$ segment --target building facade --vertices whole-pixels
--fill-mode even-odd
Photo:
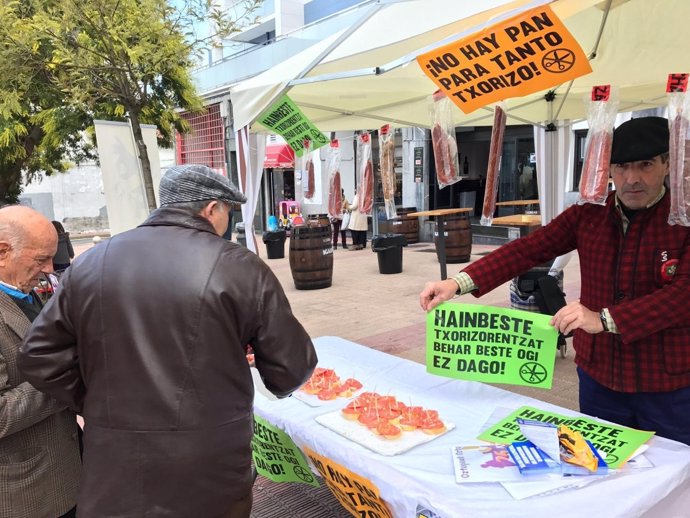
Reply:
[[[348,0],[267,0],[262,5],[258,23],[240,32],[210,56],[208,64],[195,71],[194,76],[197,87],[206,101],[209,113],[216,114],[223,122],[227,168],[232,180],[237,181],[234,140],[229,90],[230,86],[267,70],[276,64],[354,22],[371,2]],[[396,128],[396,205],[421,210],[461,206],[475,208],[474,216],[480,217],[489,150],[490,128],[458,127],[456,131],[463,181],[442,189],[437,188],[429,131],[422,128]],[[511,200],[537,196],[533,128],[527,125],[507,127],[505,135],[498,200]],[[299,199],[299,169],[296,175],[294,167],[273,167],[273,158],[268,157],[266,166],[261,197],[253,225],[255,229],[263,229],[268,216],[276,214],[278,203],[284,199]],[[355,132],[339,132],[330,136],[338,138],[343,156],[341,175],[346,195],[350,200],[356,184],[355,165],[356,159]],[[327,207],[324,195],[319,203],[306,203],[302,210],[308,214],[326,213]],[[360,128],[372,132],[374,170],[378,166],[376,128]],[[209,150],[205,157],[197,155],[197,160],[214,167],[210,149],[216,146],[209,141],[204,147]],[[192,134],[178,138],[178,146],[187,149],[196,136]],[[432,226],[422,224],[422,239],[432,239]],[[325,166],[322,171],[322,188],[328,189]],[[225,1],[225,9],[235,9],[238,2]],[[326,149],[319,153],[321,164],[325,165]],[[371,229],[376,232],[376,221],[380,213],[375,213]],[[182,156],[178,150],[178,160],[191,162],[190,158]]]

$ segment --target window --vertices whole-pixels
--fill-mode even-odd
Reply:
[[[575,131],[575,137],[574,170],[572,191],[578,191],[580,179],[582,173],[585,153],[585,144],[588,130],[584,129]]]

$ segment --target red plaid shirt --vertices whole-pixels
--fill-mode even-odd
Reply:
[[[690,386],[690,235],[690,228],[667,224],[670,197],[668,193],[652,208],[637,211],[624,235],[621,217],[614,203],[614,194],[610,195],[605,206],[589,204],[572,206],[547,225],[524,238],[508,243],[465,269],[478,288],[474,296],[481,296],[526,270],[575,249],[579,252],[581,276],[581,303],[593,311],[608,308],[620,334],[604,333],[590,334],[578,329],[574,332],[575,362],[594,379],[611,389],[624,392],[662,392]]]

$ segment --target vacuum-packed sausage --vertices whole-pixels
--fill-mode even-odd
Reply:
[[[482,215],[480,223],[486,226],[491,225],[493,218],[493,214],[496,208],[498,180],[500,169],[504,136],[507,117],[505,111],[499,106],[495,107],[490,147]]]

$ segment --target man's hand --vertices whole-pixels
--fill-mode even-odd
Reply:
[[[598,312],[590,310],[578,301],[573,301],[562,308],[553,316],[550,323],[564,335],[569,335],[574,329],[582,329],[591,334],[599,333],[604,331]]]
[[[426,283],[425,287],[420,294],[420,305],[425,311],[429,311],[441,303],[450,299],[455,295],[458,290],[458,284],[452,279],[445,279],[447,280]]]

